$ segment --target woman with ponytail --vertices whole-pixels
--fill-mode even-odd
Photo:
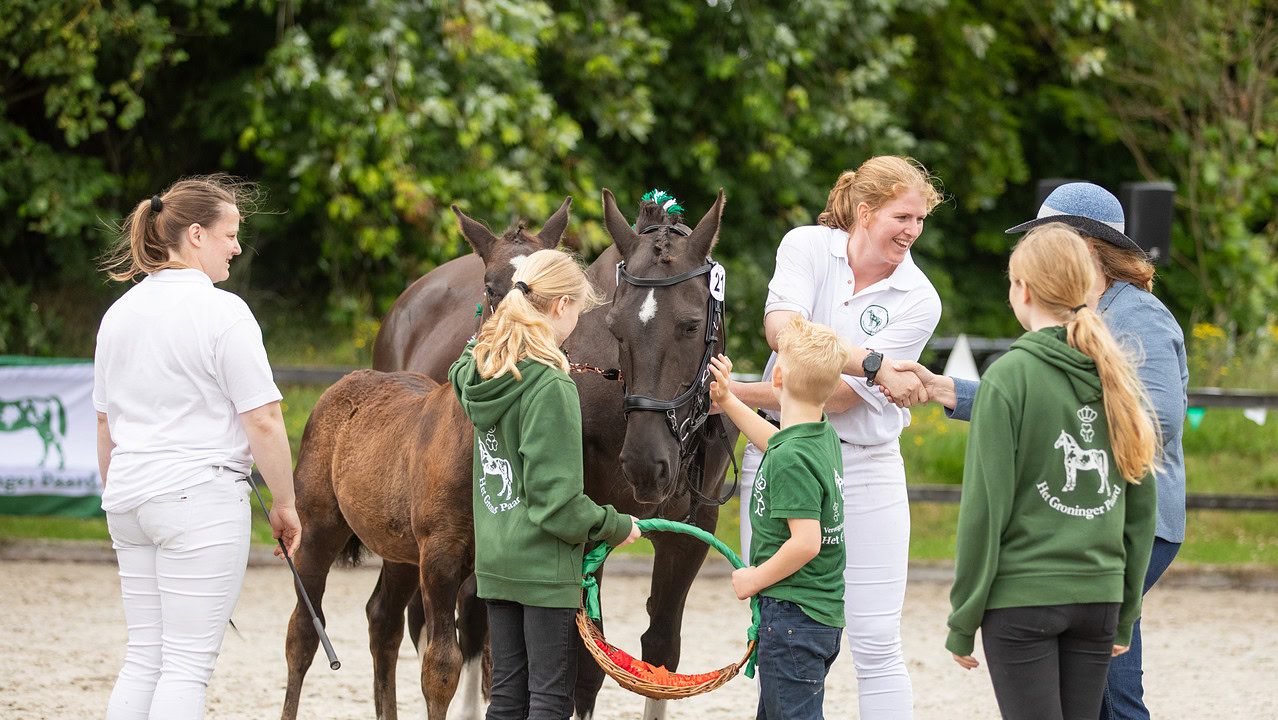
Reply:
[[[93,399],[98,419],[98,460],[103,483],[102,504],[118,560],[129,646],[106,712],[107,720],[194,719],[204,717],[205,693],[226,627],[242,586],[249,546],[250,512],[246,479],[255,461],[274,497],[269,521],[291,556],[300,543],[300,524],[294,506],[291,459],[279,401],[258,325],[247,305],[237,296],[213,287],[228,278],[230,260],[240,253],[238,226],[254,200],[254,188],[222,174],[181,180],[162,193],[138,203],[102,264],[112,279],[124,282],[145,275],[105,313],[97,337]]]
[[[585,542],[602,541],[621,546],[637,540],[640,531],[632,518],[608,506],[599,506],[584,495],[580,401],[560,345],[575,328],[579,315],[600,303],[580,266],[568,253],[544,249],[527,257],[514,273],[512,287],[448,374],[463,410],[474,425],[474,485],[475,569],[479,596],[487,600],[492,654],[492,688],[488,719],[560,720],[572,716],[578,642],[573,618],[580,603],[580,576]]]
[[[1140,611],[1143,583],[1154,539],[1156,492],[1152,476],[1159,441],[1147,398],[1133,365],[1087,301],[1095,277],[1089,249],[1077,232],[1065,224],[1049,223],[1031,230],[1016,246],[1009,263],[1009,302],[1026,333],[985,373],[974,401],[965,463],[947,647],[964,669],[978,666],[972,655],[975,631],[980,627],[997,701],[1004,718],[1097,718],[1111,658],[1126,652]]]

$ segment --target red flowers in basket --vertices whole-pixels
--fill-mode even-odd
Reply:
[[[717,670],[707,673],[693,675],[672,673],[663,666],[655,667],[648,663],[634,658],[624,651],[612,646],[601,639],[595,639],[596,645],[612,662],[636,678],[667,687],[693,687],[718,678],[721,672]]]

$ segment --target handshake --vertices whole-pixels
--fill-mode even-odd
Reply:
[[[934,374],[918,362],[885,360],[883,366],[875,376],[875,384],[889,401],[902,408],[908,408],[931,402],[937,402],[953,410],[956,400],[953,380],[947,376]]]

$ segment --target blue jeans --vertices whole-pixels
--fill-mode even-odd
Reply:
[[[756,720],[823,720],[824,679],[839,652],[842,629],[825,625],[810,618],[794,603],[767,597],[760,597],[761,620],[759,631],[758,663],[757,667],[760,697]]]
[[[1134,624],[1130,648],[1128,652],[1113,659],[1110,666],[1100,714],[1101,720],[1148,720],[1150,715],[1143,701],[1142,670],[1142,654],[1140,624],[1139,620]],[[1180,543],[1174,543],[1156,537],[1144,583],[1143,593],[1148,593],[1174,559],[1180,547]]]

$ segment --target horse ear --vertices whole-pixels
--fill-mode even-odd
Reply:
[[[640,245],[641,239],[617,208],[615,199],[610,190],[605,188],[602,192],[603,198],[603,206],[606,229],[624,258],[630,258]]]
[[[696,252],[696,258],[709,257],[713,248],[717,241],[721,222],[721,218],[724,201],[724,190],[720,188],[715,202],[709,211],[704,215],[690,235],[687,242],[689,247]]]
[[[567,196],[560,207],[546,222],[537,236],[544,249],[554,249],[559,243],[562,235],[568,224],[569,212],[572,202],[571,196]]]
[[[478,255],[486,262],[491,251],[497,239],[485,226],[467,216],[454,204],[451,208],[458,220],[462,234]]]

